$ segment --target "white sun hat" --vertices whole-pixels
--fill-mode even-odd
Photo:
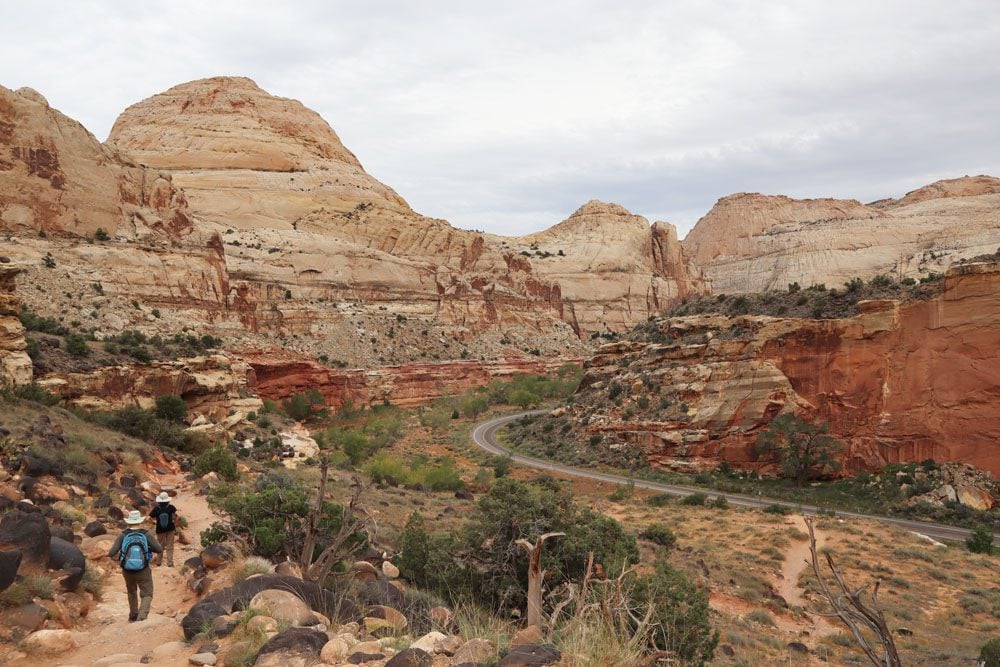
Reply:
[[[161,492],[156,498],[156,502],[161,503],[166,502],[170,502],[171,498],[169,494],[165,492]]]
[[[132,510],[124,520],[125,523],[129,525],[135,525],[143,523],[145,521],[145,517],[137,510]]]

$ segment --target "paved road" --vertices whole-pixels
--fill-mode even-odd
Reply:
[[[498,444],[495,439],[496,432],[509,423],[527,415],[542,414],[548,410],[536,410],[493,419],[477,425],[472,434],[474,444],[492,453],[503,456],[510,455],[516,463],[542,470],[615,484],[633,483],[635,487],[681,496],[697,492],[702,492],[714,497],[724,497],[733,505],[761,508],[773,505],[780,505],[805,515],[817,515],[821,508],[774,499],[717,492],[694,487],[664,484],[562,465],[523,455],[514,453]],[[837,510],[836,516],[843,518],[865,518],[900,527],[941,541],[964,542],[972,531],[959,527],[849,512]],[[994,542],[1000,547],[1000,536]]]

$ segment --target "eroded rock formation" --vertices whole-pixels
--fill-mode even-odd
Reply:
[[[629,341],[607,344],[587,362],[581,399],[571,408],[590,431],[609,435],[608,443],[638,443],[652,463],[683,469],[713,467],[723,460],[742,466],[758,467],[752,448],[758,432],[782,411],[794,411],[813,421],[829,421],[832,432],[848,445],[843,457],[848,471],[903,461],[960,461],[1000,475],[1000,349],[996,346],[1000,329],[1000,262],[979,262],[954,267],[947,273],[943,294],[926,301],[863,301],[861,315],[843,320],[816,320],[757,317],[695,316],[658,321],[660,342]],[[624,403],[617,407],[606,399],[612,382]]]
[[[885,200],[867,206],[853,200],[818,199],[796,200],[787,197],[740,193],[723,198],[698,222],[682,243],[687,256],[710,277],[714,293],[743,293],[786,288],[789,283],[820,284],[836,287],[855,277],[866,279],[885,272],[897,278],[944,271],[955,260],[993,252],[1000,243],[1000,179],[984,176],[940,181],[910,193],[899,201]]]
[[[21,268],[8,263],[0,263],[0,387],[7,385],[15,386],[29,384],[32,379],[32,364],[28,354],[24,328],[19,319],[21,304],[15,293],[15,279]]]

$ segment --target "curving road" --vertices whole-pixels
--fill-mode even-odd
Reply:
[[[702,492],[714,497],[725,497],[730,504],[761,509],[771,505],[780,505],[806,515],[817,515],[821,508],[774,499],[710,491],[700,488],[659,483],[567,466],[515,453],[498,444],[495,439],[496,432],[509,423],[527,415],[542,414],[549,410],[535,410],[493,419],[479,424],[472,432],[472,440],[474,444],[496,455],[509,456],[517,463],[541,470],[614,484],[633,483],[635,487],[681,496]],[[836,516],[842,518],[857,518],[870,519],[898,527],[942,541],[964,542],[970,534],[970,530],[953,526],[842,511],[837,510]],[[1000,547],[1000,536],[993,541]]]

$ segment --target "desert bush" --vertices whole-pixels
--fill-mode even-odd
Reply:
[[[680,501],[682,505],[695,506],[704,506],[708,499],[707,494],[700,492],[696,492],[683,497]]]
[[[647,498],[646,503],[651,506],[657,508],[666,506],[672,503],[675,499],[673,495],[664,493],[651,496]]]
[[[235,455],[222,445],[217,445],[198,455],[193,462],[192,470],[195,475],[202,476],[214,471],[221,478],[228,481],[235,481],[239,476]]]
[[[14,387],[11,393],[14,397],[48,406],[53,406],[58,404],[61,400],[59,397],[49,392],[39,384],[32,382],[30,384]]]
[[[173,422],[182,422],[187,413],[187,406],[184,400],[180,396],[169,394],[156,397],[155,406],[155,414],[158,418]]]
[[[989,530],[981,526],[976,528],[966,541],[967,550],[974,553],[992,554],[994,550],[993,540],[995,536]]]
[[[677,538],[670,528],[662,524],[657,523],[649,525],[639,533],[639,537],[650,541],[656,544],[667,548],[671,548],[676,544]]]
[[[747,620],[769,627],[775,627],[776,623],[774,617],[769,612],[762,610],[753,610],[745,616]]]
[[[655,574],[639,578],[634,593],[635,602],[642,607],[653,606],[650,643],[658,649],[669,651],[678,657],[684,664],[701,666],[710,663],[720,636],[711,626],[708,590],[696,585],[682,573],[673,568],[663,559],[657,561]]]
[[[402,462],[385,454],[378,454],[366,465],[365,470],[373,482],[380,483],[386,483],[405,484],[409,483],[410,477],[410,471],[406,468]]]
[[[321,393],[313,387],[305,392],[296,394],[282,401],[282,406],[285,412],[289,417],[298,421],[307,421],[315,417],[319,417],[327,413],[324,407],[325,399]]]
[[[996,637],[986,642],[982,647],[980,651],[979,659],[984,667],[1000,667],[1000,637]]]
[[[234,564],[230,572],[230,577],[233,584],[236,584],[256,574],[266,574],[273,571],[273,567],[270,561],[264,558],[257,556],[247,556],[237,560]]]
[[[90,349],[87,345],[86,340],[82,335],[76,333],[72,333],[65,337],[66,350],[71,356],[78,357],[90,356]]]

